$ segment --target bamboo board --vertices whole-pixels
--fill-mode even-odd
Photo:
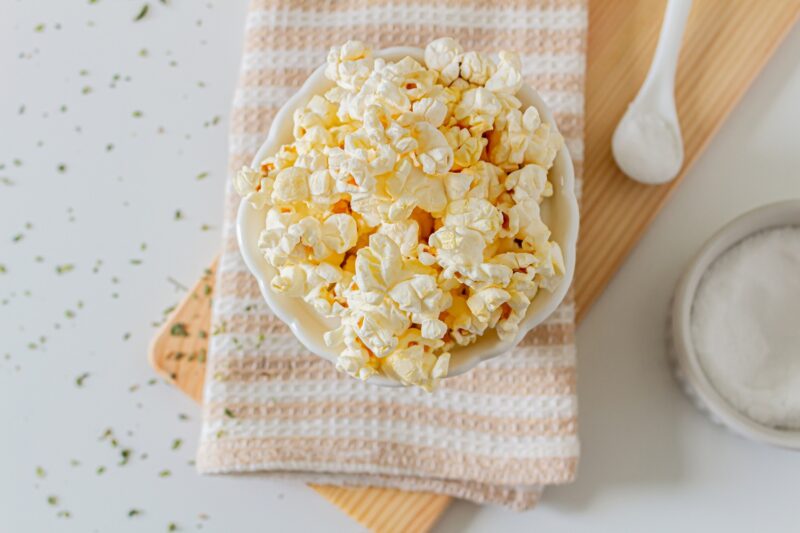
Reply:
[[[696,0],[688,22],[677,78],[676,95],[685,144],[685,166],[680,176],[672,183],[656,187],[640,185],[624,178],[611,157],[610,141],[613,130],[645,76],[657,38],[665,0],[590,0],[586,95],[586,144],[581,229],[575,285],[578,321],[585,315],[690,167],[800,15],[800,0]],[[209,269],[188,297],[178,306],[154,339],[149,356],[153,367],[196,401],[201,402],[207,340],[197,332],[209,330],[214,274]],[[450,497],[385,489],[311,486],[363,526],[377,532],[424,532],[430,529],[449,503]],[[172,327],[178,323],[186,325],[188,336],[172,335]]]

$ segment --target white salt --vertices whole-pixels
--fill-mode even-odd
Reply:
[[[692,336],[700,363],[713,386],[735,408],[757,422],[774,427],[800,429],[800,227],[785,227],[765,231],[746,238],[722,254],[707,270],[698,287],[692,309]]]

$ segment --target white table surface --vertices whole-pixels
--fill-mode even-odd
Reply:
[[[226,124],[238,66],[245,2],[169,0],[167,6],[153,0],[145,20],[133,21],[143,1],[0,1],[0,266],[0,498],[0,531],[166,531],[171,521],[184,531],[359,531],[359,526],[304,485],[256,478],[199,477],[190,465],[199,430],[199,410],[187,397],[160,381],[149,386],[153,373],[145,361],[147,345],[164,310],[182,297],[172,281],[190,285],[218,250],[221,193],[226,165]],[[549,490],[539,508],[524,514],[457,501],[445,514],[436,531],[732,531],[798,531],[799,454],[743,441],[712,424],[687,401],[671,378],[664,355],[665,320],[672,288],[688,259],[714,230],[738,213],[771,201],[800,195],[800,29],[794,29],[579,329],[582,458],[577,483]],[[121,446],[133,450],[128,464],[120,466],[120,451],[99,437],[111,427]],[[74,270],[57,274],[58,265],[74,265]],[[178,450],[170,449],[176,437],[184,442]],[[78,388],[76,377],[89,373]]]

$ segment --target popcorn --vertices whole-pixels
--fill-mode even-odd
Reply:
[[[498,287],[491,287],[491,286],[474,292],[467,300],[467,306],[471,312],[479,322],[489,323],[493,314],[504,304],[511,298],[508,292]]]
[[[456,200],[449,203],[443,220],[446,226],[470,229],[479,232],[486,243],[494,241],[502,223],[502,213],[486,199],[478,198],[467,198],[460,200]]]
[[[424,53],[425,62],[427,67],[433,71],[441,71],[462,55],[463,49],[457,41],[448,37],[444,37],[433,41],[426,46]]]
[[[485,83],[485,88],[495,93],[504,93],[512,95],[516,93],[520,88],[522,84],[521,69],[521,61],[516,53],[506,51],[502,51],[498,53],[499,59],[496,69]]]
[[[361,87],[369,76],[373,66],[373,60],[371,51],[363,42],[351,40],[342,45],[332,47],[327,57],[327,65],[325,73],[328,78],[336,82],[339,87],[348,90],[355,90]]]
[[[453,165],[454,156],[453,151],[444,135],[432,125],[428,122],[417,122],[412,126],[411,131],[412,136],[417,142],[416,154],[424,172],[428,174],[441,174],[449,171]]]
[[[453,126],[444,132],[445,138],[452,149],[454,154],[454,161],[452,166],[452,170],[461,170],[476,164],[479,160],[485,147],[489,141],[480,135],[473,136],[468,129],[457,126]]]
[[[234,176],[234,187],[239,195],[246,199],[251,205],[257,209],[261,209],[269,204],[272,191],[272,180],[266,177],[262,177],[261,173],[254,170],[248,167],[244,167]]]
[[[464,54],[461,59],[460,70],[461,78],[473,84],[480,85],[485,85],[495,72],[496,68],[495,64],[489,58],[478,52],[471,51]]]
[[[448,107],[441,101],[430,97],[426,97],[414,102],[412,109],[414,118],[419,117],[429,123],[436,128],[442,125],[448,113]]]
[[[281,171],[276,177],[271,197],[273,203],[283,203],[300,202],[309,199],[308,179],[309,173],[307,170],[300,167],[290,167]]]
[[[322,95],[316,95],[294,113],[293,142],[284,145],[255,169],[243,168],[234,178],[234,188],[253,206],[266,212],[258,247],[275,271],[269,289],[287,296],[302,299],[321,315],[339,320],[339,326],[325,334],[325,342],[339,351],[336,368],[362,380],[380,374],[430,391],[448,372],[451,348],[471,344],[493,327],[502,339],[514,339],[538,290],[555,290],[564,274],[564,255],[541,217],[541,203],[554,193],[547,174],[563,141],[533,107],[524,110],[515,95],[522,83],[519,56],[502,50],[496,58],[478,52],[464,51],[457,41],[443,37],[426,46],[424,65],[409,56],[393,63],[374,57],[366,44],[353,40],[330,50],[325,73],[336,85]]]
[[[557,132],[551,132],[549,124],[542,123],[535,107],[530,107],[523,113],[518,109],[510,109],[497,119],[496,128],[490,133],[488,153],[490,161],[505,170],[514,170],[524,163],[535,163],[548,169],[552,166],[556,154],[563,144],[563,140]]]
[[[401,310],[409,313],[412,322],[421,325],[421,335],[425,338],[433,339],[440,338],[447,332],[446,324],[437,318],[450,305],[451,301],[450,295],[443,292],[439,286],[435,277],[431,275],[418,274],[397,284],[389,291],[389,295],[398,305]]]
[[[461,124],[468,127],[473,135],[480,135],[492,129],[494,125],[494,121],[502,110],[501,104],[497,97],[490,91],[482,87],[468,89],[462,93],[460,102],[454,108],[453,115],[457,121]]]
[[[445,352],[437,356],[433,353],[444,344],[440,341],[432,343],[421,336],[417,331],[412,329],[402,337],[396,350],[385,359],[383,367],[387,375],[395,378],[405,384],[416,385],[430,391],[437,380],[446,375],[450,354]]]

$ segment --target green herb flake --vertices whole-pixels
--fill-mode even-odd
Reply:
[[[69,463],[71,465],[69,466],[76,467],[81,465],[80,461],[76,459],[71,459]]]
[[[63,274],[68,273],[74,270],[74,265],[72,264],[62,264],[56,266],[56,273],[60,275]]]
[[[57,166],[58,173],[65,173],[67,169],[67,165],[62,163]]]
[[[172,522],[170,522],[167,527],[167,531],[169,532],[173,532],[178,530],[178,527],[176,523]]]
[[[209,173],[207,172],[202,172],[198,174],[197,173],[196,180],[199,180],[197,181],[203,180],[209,176]]]
[[[75,383],[77,387],[83,387],[85,381],[90,375],[90,373],[86,372],[81,374],[75,379]]]
[[[226,416],[230,418],[235,418],[235,414],[230,409],[226,407],[224,410],[225,417]]]
[[[142,48],[138,53],[139,56],[144,58],[149,56],[149,52],[146,48]]]
[[[24,239],[24,234],[20,233],[15,235],[12,238],[12,242],[16,243],[19,242]]]
[[[47,497],[47,503],[52,506],[54,506],[58,505],[59,501],[58,497],[54,495],[51,495]]]
[[[178,221],[184,219],[184,215],[181,210],[176,210],[174,216],[174,220]]]
[[[136,266],[138,266],[142,264],[144,262],[140,259],[136,258],[130,260],[130,264]]]
[[[158,476],[163,478],[170,477],[171,475],[171,471],[168,469],[166,469],[159,472]]]
[[[121,466],[127,465],[130,460],[132,454],[132,450],[127,448],[120,451],[121,459],[119,463],[120,467]]]
[[[179,322],[174,324],[171,328],[170,332],[172,336],[187,337],[189,334],[185,324]]]
[[[43,467],[39,466],[37,466],[35,471],[38,478],[45,478],[46,476],[46,472]]]
[[[143,117],[143,112],[139,110],[136,110],[132,112],[132,116],[135,118],[139,118]]]
[[[7,273],[7,268],[4,264],[0,264],[0,274],[3,274]]]
[[[180,448],[181,447],[183,442],[182,439],[178,438],[175,438],[173,442],[171,448],[172,450],[176,450]]]
[[[96,472],[97,475],[101,475],[106,472],[106,467],[101,465],[97,467]]]
[[[134,19],[134,21],[139,21],[143,19],[148,14],[149,8],[149,4],[145,3],[140,9],[140,10]]]
[[[91,86],[90,86],[87,85],[82,88],[81,92],[83,95],[87,95],[91,93],[92,93],[93,90]]]
[[[39,23],[34,27],[34,31],[38,33],[42,33],[45,29],[45,24],[43,23]]]
[[[129,510],[127,516],[129,517],[133,517],[138,516],[142,514],[142,511],[139,509],[133,508]]]
[[[182,421],[188,421],[190,418],[187,414],[181,413],[179,414],[178,415],[178,419]]]
[[[67,510],[62,510],[57,513],[57,517],[62,518],[71,518],[71,512]]]

